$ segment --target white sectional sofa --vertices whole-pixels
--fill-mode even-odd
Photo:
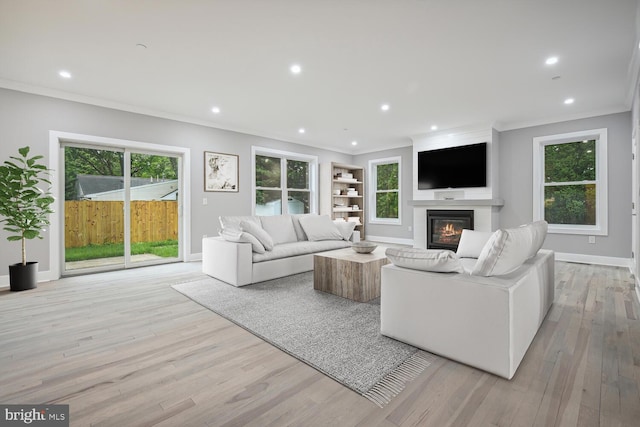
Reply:
[[[397,253],[388,253],[395,263],[382,267],[381,286],[381,333],[425,350],[478,368],[508,379],[512,378],[552,304],[554,299],[554,252],[539,249],[546,234],[546,224],[538,223],[531,237],[525,237],[525,227],[511,230],[499,230],[492,235],[481,236],[477,233],[467,232],[468,242],[474,240],[471,251],[469,245],[463,246],[464,234],[458,251],[478,258],[458,258],[451,252],[446,260],[434,261],[434,251],[406,251],[404,257],[396,258]],[[418,259],[428,253],[432,260]]]
[[[353,229],[353,224],[333,223],[329,217],[311,214],[297,215],[257,216],[234,216],[220,217],[221,229],[220,236],[203,238],[203,256],[202,269],[204,273],[235,286],[243,286],[258,282],[313,270],[313,254],[320,252],[348,247],[358,234]]]

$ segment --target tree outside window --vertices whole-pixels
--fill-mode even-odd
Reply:
[[[271,210],[276,214],[281,213],[282,209],[281,164],[281,159],[275,157],[256,155],[255,160],[256,191],[255,195],[256,209]]]
[[[317,157],[266,149],[254,150],[255,194],[255,215],[278,215],[283,213],[296,214],[313,212],[315,203],[315,192],[312,185],[312,180],[317,163]]]
[[[543,219],[549,223],[549,232],[554,233],[606,235],[607,231],[606,134],[606,128],[588,131],[534,138],[534,220]]]
[[[372,183],[371,204],[371,222],[395,224],[400,224],[401,219],[400,214],[400,157],[393,158],[373,160],[369,163],[370,174]]]
[[[596,225],[596,140],[587,140],[558,144],[546,145],[544,149],[545,153],[545,179],[544,204],[545,220],[552,224]]]
[[[309,213],[311,208],[310,203],[310,169],[309,162],[296,160],[286,160],[287,168],[287,189],[289,208],[289,213]]]

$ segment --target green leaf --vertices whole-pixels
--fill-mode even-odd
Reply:
[[[0,222],[5,224],[4,230],[11,234],[6,238],[10,241],[19,241],[23,239],[42,238],[43,227],[49,224],[48,215],[54,212],[51,206],[55,201],[50,192],[51,182],[43,178],[50,175],[46,166],[37,162],[45,157],[39,155],[29,158],[29,146],[18,149],[19,154],[23,157],[10,156],[0,168]],[[43,188],[43,184],[49,185]]]
[[[28,154],[30,149],[29,146],[25,146],[27,147],[20,148],[18,151],[23,157],[27,157]]]
[[[24,233],[24,237],[27,239],[33,239],[39,236],[39,230],[25,230]]]
[[[8,167],[14,169],[12,170],[18,169],[22,169],[14,163],[9,161],[5,161],[5,165]],[[22,160],[14,157],[10,157],[17,160]]]

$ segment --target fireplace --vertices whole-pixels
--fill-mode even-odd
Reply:
[[[433,210],[429,209],[427,212],[427,249],[447,249],[456,251],[463,229],[474,229],[474,210]]]

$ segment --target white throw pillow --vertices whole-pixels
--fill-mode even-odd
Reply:
[[[308,241],[308,239],[306,235],[299,222],[300,218],[313,215],[313,216],[317,216],[317,214],[293,214],[295,215],[291,215],[294,228],[297,238],[298,241]]]
[[[529,258],[535,257],[541,248],[544,243],[547,234],[548,228],[548,224],[545,220],[541,220],[520,226],[523,227],[527,227],[531,230],[532,234],[532,246],[530,251],[528,255],[528,259]]]
[[[233,230],[240,231],[240,221],[247,221],[252,222],[260,226],[260,221],[258,217],[254,216],[219,216],[219,221],[222,229],[229,229]]]
[[[461,258],[479,258],[483,248],[492,235],[492,232],[486,232],[464,229],[463,228],[456,254]]]
[[[355,228],[356,224],[356,223],[352,221],[348,221],[340,220],[338,221],[334,221],[334,223],[337,227],[344,240],[349,241]]]
[[[523,264],[527,259],[532,246],[532,233],[530,228],[526,227],[521,227],[514,229],[501,229],[496,231],[491,237],[484,247],[472,272],[472,275],[483,276],[494,276],[507,274],[515,270]]]
[[[248,233],[254,236],[264,247],[268,251],[273,250],[274,245],[273,240],[269,234],[265,231],[259,225],[252,222],[242,220],[240,223],[240,230],[244,232]]]
[[[342,235],[337,227],[329,217],[328,215],[308,215],[310,216],[300,217],[299,220],[300,224],[306,235],[309,241],[336,240],[343,240]]]
[[[242,243],[250,243],[252,247],[252,252],[263,254],[266,252],[264,246],[260,243],[256,237],[248,233],[230,229],[222,229],[218,234],[226,240],[231,242]]]
[[[297,242],[298,240],[293,224],[292,219],[290,215],[276,215],[272,216],[264,216],[260,217],[262,228],[272,237],[274,245],[285,243]]]
[[[459,258],[453,251],[436,249],[406,248],[388,248],[385,253],[391,262],[397,266],[416,270],[436,272],[448,272],[463,273],[464,270]]]

